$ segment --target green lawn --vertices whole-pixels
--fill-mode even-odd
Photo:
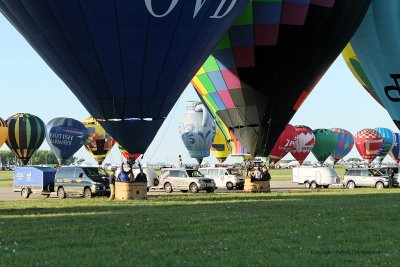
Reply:
[[[399,221],[400,189],[387,189],[379,191],[375,189],[358,189],[354,190],[339,189],[330,190],[260,194],[190,194],[149,197],[147,201],[111,202],[104,198],[86,199],[79,198],[62,200],[54,199],[0,202],[0,266],[6,266],[233,266],[373,266],[382,265],[397,266],[400,259],[399,251],[400,243],[397,227]]]
[[[13,185],[13,171],[0,171],[0,187],[12,187]]]

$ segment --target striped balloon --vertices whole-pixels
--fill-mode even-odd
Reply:
[[[380,128],[375,128],[376,131],[379,132],[383,139],[383,142],[381,147],[378,153],[376,158],[380,164],[392,148],[394,144],[394,133],[390,129],[384,128],[378,127]]]
[[[0,147],[4,144],[7,138],[8,134],[8,128],[6,123],[1,117],[0,119]]]
[[[399,164],[400,160],[400,133],[394,133],[394,144],[392,148],[389,152],[390,157],[397,163],[395,164]]]
[[[6,119],[6,123],[8,127],[8,136],[6,142],[7,145],[14,154],[21,160],[24,165],[26,165],[33,154],[41,145],[43,143],[45,136],[45,125],[43,121],[36,116],[32,115],[28,113],[18,113]]]
[[[331,128],[330,130],[336,135],[338,142],[333,152],[331,152],[330,156],[333,160],[335,165],[337,161],[338,161],[346,156],[352,149],[354,145],[354,139],[353,135],[349,132],[343,129],[337,128]]]

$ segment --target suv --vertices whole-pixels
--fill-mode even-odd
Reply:
[[[392,186],[396,188],[398,187],[399,167],[397,166],[392,166],[388,167],[381,167],[377,169],[383,174],[387,176],[391,176],[389,174],[390,169],[393,173],[393,177]]]
[[[383,174],[379,170],[372,168],[357,168],[355,169],[349,169],[345,171],[344,177],[343,184],[350,189],[354,189],[356,187],[373,187],[381,189],[389,186],[389,177]],[[397,185],[397,179],[396,183]]]
[[[216,186],[213,179],[204,177],[199,171],[194,169],[172,168],[162,168],[160,178],[160,183],[167,193],[170,193],[174,190],[180,190],[186,193],[188,190],[193,193],[197,193],[199,190],[204,190],[210,193],[214,191]]]
[[[239,189],[243,189],[244,185],[244,176],[240,173],[239,169],[234,168],[216,167],[207,167],[203,168],[199,168],[199,171],[206,177],[208,177],[213,178],[218,188],[225,188],[229,190],[231,190],[234,188]]]
[[[94,195],[106,195],[110,193],[109,182],[108,176],[105,170],[100,167],[89,167],[71,166],[66,167],[60,167],[57,171],[55,177],[54,184],[54,188],[59,198],[64,198],[68,195],[82,195],[86,198],[90,198]]]

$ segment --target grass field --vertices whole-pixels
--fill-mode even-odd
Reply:
[[[0,187],[12,187],[13,185],[13,171],[0,171]]]
[[[385,190],[367,189],[347,190],[335,190],[257,194],[187,194],[176,196],[154,196],[145,201],[111,202],[104,198],[86,199],[79,198],[62,200],[54,199],[5,202],[0,203],[0,266],[6,266],[174,266],[367,266],[385,265],[397,266],[400,259],[399,251],[400,243],[397,227],[399,221],[400,189]]]

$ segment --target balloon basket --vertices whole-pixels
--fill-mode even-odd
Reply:
[[[142,200],[147,199],[147,182],[141,183],[143,182],[126,182],[116,181],[115,184],[115,199],[118,200],[122,201],[131,200]]]
[[[246,177],[243,191],[248,193],[255,192],[270,192],[270,181],[255,181],[251,182],[251,178],[250,177]]]

